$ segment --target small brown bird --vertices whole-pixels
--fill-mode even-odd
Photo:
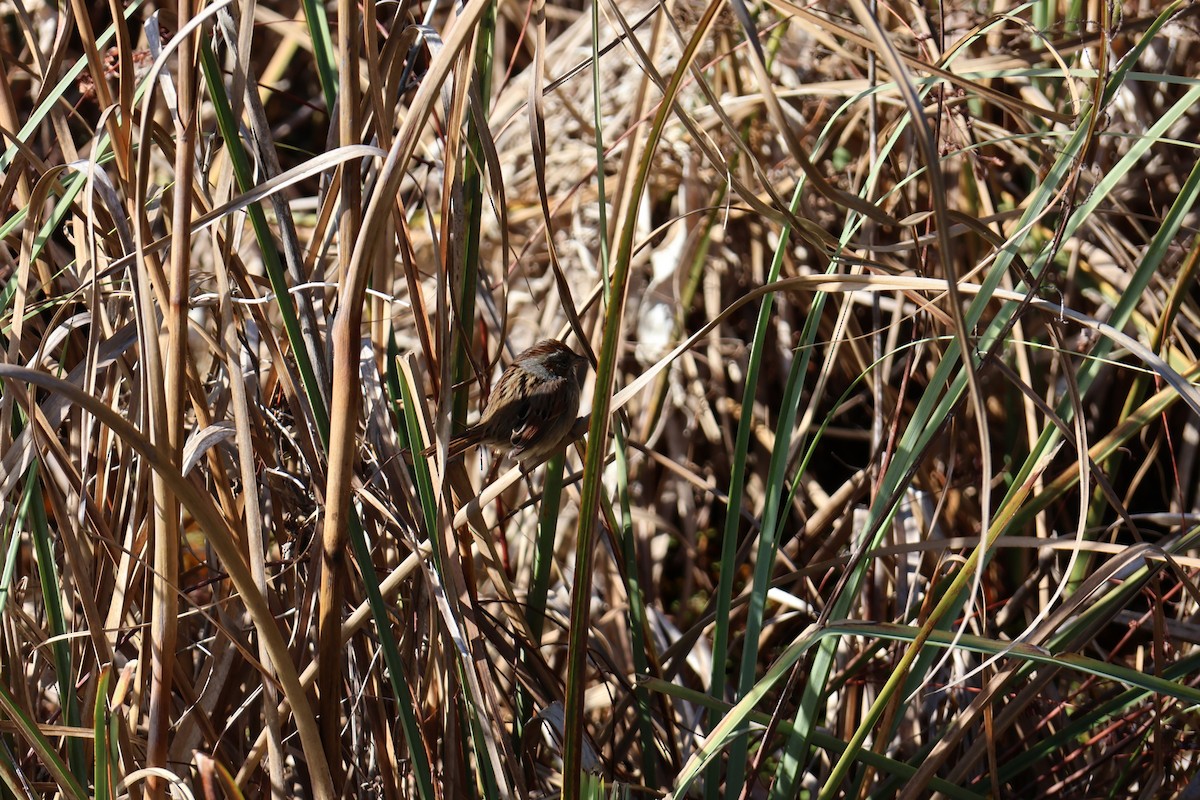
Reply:
[[[502,374],[479,421],[449,443],[449,457],[456,457],[472,446],[482,444],[507,452],[526,465],[534,466],[549,458],[567,444],[566,439],[575,424],[579,408],[582,386],[589,362],[560,341],[546,338],[519,354]]]

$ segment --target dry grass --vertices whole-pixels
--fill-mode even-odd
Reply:
[[[0,785],[5,796],[402,797],[1084,797],[1191,796],[1197,792],[1200,490],[1200,293],[1196,290],[1200,24],[1192,7],[1041,0],[1026,5],[837,3],[631,5],[460,4],[209,5],[161,12],[135,3],[114,39],[109,8],[5,4],[0,323]],[[547,335],[565,338],[592,359],[587,439],[527,476],[486,453],[456,464],[412,454],[446,440],[476,412],[510,354]]]

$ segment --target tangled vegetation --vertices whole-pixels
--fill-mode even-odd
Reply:
[[[0,196],[0,785],[14,797],[534,798],[1199,797],[1200,302],[1197,231],[1200,17],[1190,3],[760,1],[543,3],[185,2],[3,4]],[[536,468],[479,449],[447,460],[446,443],[478,414],[514,353],[553,336],[590,361],[575,442]]]

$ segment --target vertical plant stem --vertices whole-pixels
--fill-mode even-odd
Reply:
[[[599,356],[584,472],[571,603],[571,624],[568,647],[563,760],[563,798],[577,800],[581,795],[583,726],[583,698],[586,687],[587,644],[589,630],[593,554],[600,500],[618,347],[621,336],[637,220],[637,209],[649,178],[655,152],[668,116],[696,51],[722,4],[713,1],[706,9],[686,47],[649,130],[618,245],[608,289],[601,350]]]
[[[175,188],[172,215],[173,234],[165,313],[168,335],[165,357],[166,436],[155,437],[169,449],[173,463],[178,464],[181,456],[187,403],[186,372],[191,250],[192,188],[195,162],[194,147],[197,123],[196,106],[195,36],[187,35],[178,46],[177,105],[175,112]],[[157,520],[154,544],[153,609],[151,636],[153,681],[151,691],[147,757],[148,766],[167,768],[172,690],[178,622],[179,550],[180,525],[178,501],[158,477],[154,478]],[[185,26],[192,16],[191,0],[178,0],[176,10],[179,28]],[[153,797],[163,796],[166,784],[154,779],[147,784]]]
[[[323,552],[320,582],[317,659],[319,663],[318,676],[319,714],[325,751],[335,785],[340,782],[341,762],[341,623],[345,557],[348,529],[345,524],[326,525],[322,533]],[[358,140],[358,4],[352,0],[338,0],[337,48],[342,68],[338,73],[339,84],[337,125],[339,144],[345,145]],[[361,189],[358,161],[348,161],[341,166],[338,265],[339,285],[345,285],[361,221]],[[348,338],[344,345],[352,351],[356,350],[358,327],[356,323],[352,329],[340,331]],[[349,483],[342,487],[347,506],[349,502]],[[345,451],[343,464],[349,469],[350,451]],[[343,302],[359,303],[359,298],[344,298]],[[349,522],[350,511],[347,507],[343,521]],[[357,398],[352,398],[352,404],[357,406]]]

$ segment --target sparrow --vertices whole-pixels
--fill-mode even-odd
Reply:
[[[582,387],[589,361],[558,340],[544,339],[521,353],[504,370],[479,420],[449,443],[448,457],[453,459],[474,445],[485,445],[513,456],[525,466],[535,466],[554,455],[567,444],[578,414]],[[431,447],[424,452],[428,456],[435,449]]]

